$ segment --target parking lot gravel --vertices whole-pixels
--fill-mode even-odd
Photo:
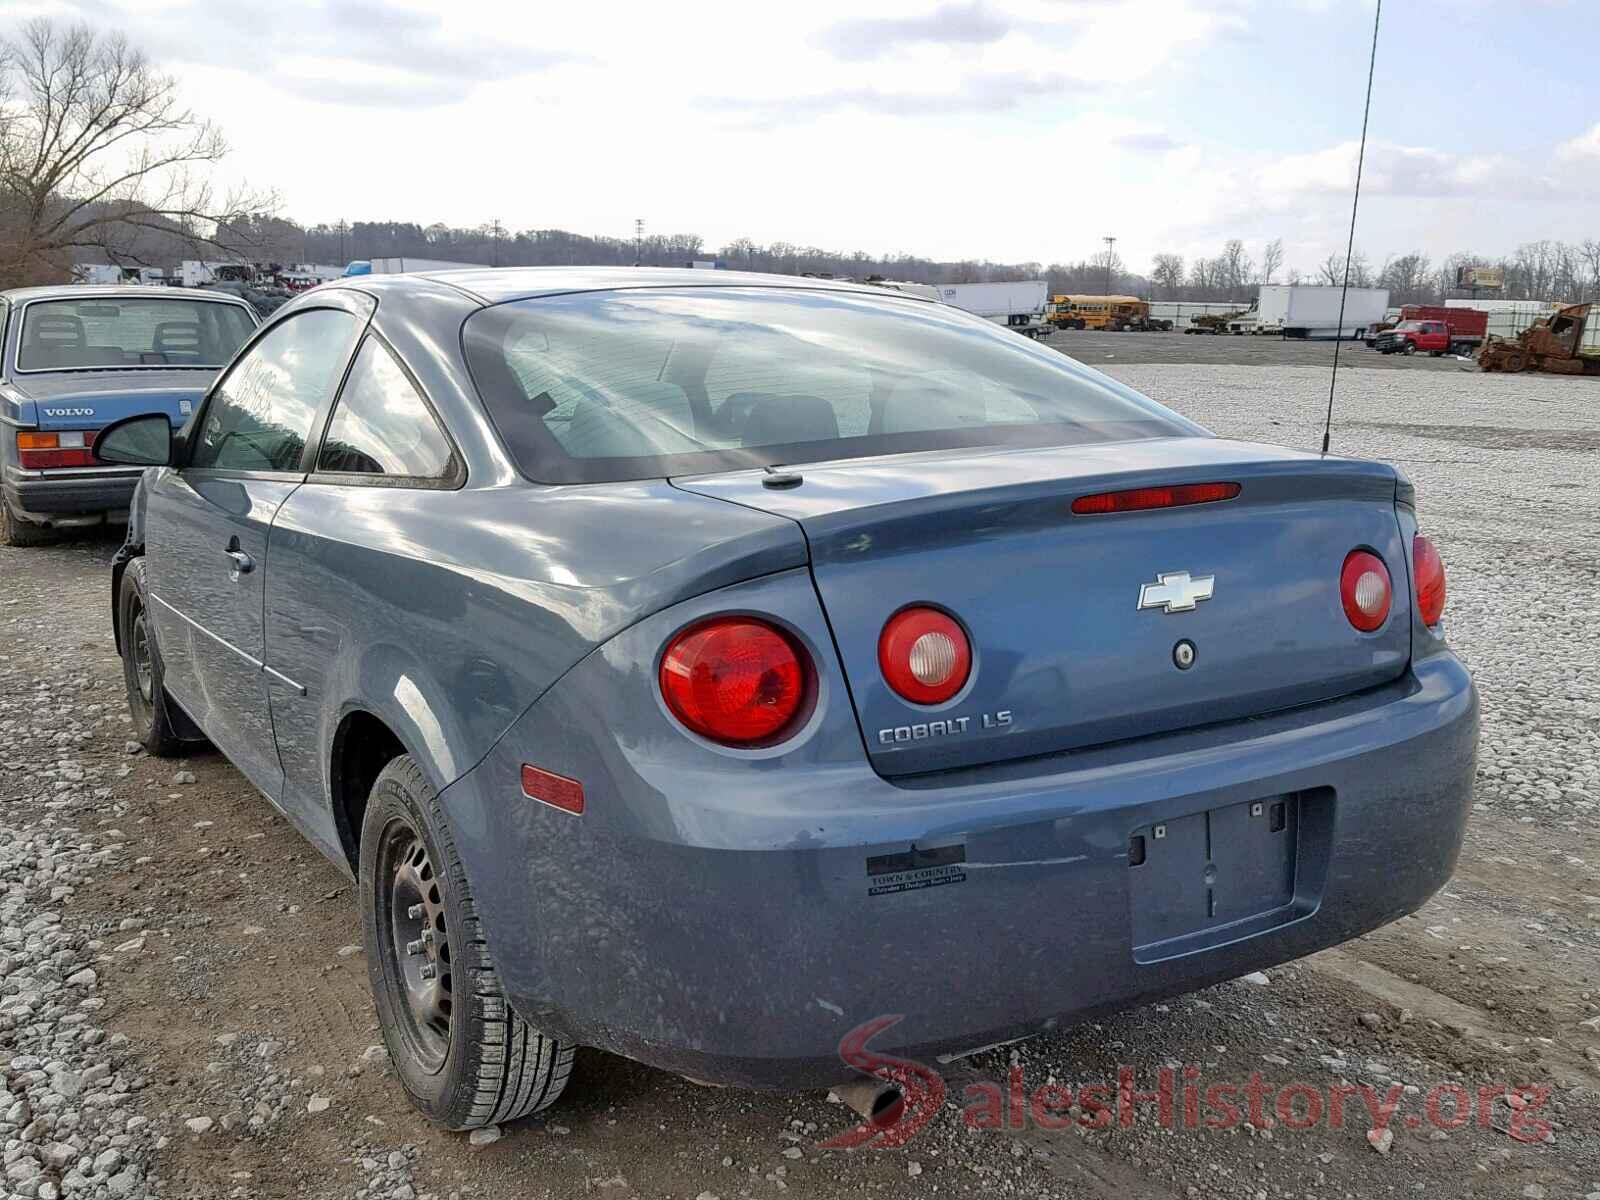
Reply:
[[[1475,375],[1444,361],[1412,360],[1396,369],[1341,371],[1333,449],[1399,462],[1417,485],[1423,527],[1438,542],[1450,576],[1449,635],[1479,680],[1484,716],[1476,814],[1455,880],[1419,914],[1338,949],[1194,994],[945,1064],[946,1108],[905,1147],[840,1151],[818,1146],[853,1120],[823,1095],[775,1096],[706,1088],[600,1052],[582,1052],[566,1098],[546,1114],[470,1138],[435,1131],[410,1110],[389,1070],[370,1001],[350,885],[216,754],[153,761],[129,743],[107,591],[111,536],[0,555],[0,1197],[311,1197],[407,1200],[569,1196],[707,1198],[884,1195],[1299,1198],[1474,1195],[1539,1200],[1600,1195],[1600,569],[1600,381]],[[1083,357],[1222,434],[1316,447],[1329,376],[1314,360],[1272,361],[1249,340],[1105,334],[1118,361]],[[1125,1068],[1141,1091],[1157,1089],[1163,1068],[1223,1082],[1322,1097],[1365,1086],[1396,1099],[1387,1122],[1351,1094],[1342,1123],[1284,1121],[1275,1108],[1221,1130],[1160,1121],[1157,1101],[1140,1102],[1129,1126],[1046,1128],[1009,1107],[1011,1087],[1115,1085]],[[1249,361],[1172,362],[1179,341],[1236,344]],[[1429,1103],[1457,1085],[1471,1097],[1469,1120],[1450,1126]],[[992,1093],[1006,1101],[998,1128],[981,1117]]]

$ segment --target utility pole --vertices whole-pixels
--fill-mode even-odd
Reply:
[[[1106,294],[1110,296],[1112,289],[1112,266],[1114,259],[1114,245],[1117,239],[1115,236],[1107,236],[1102,238],[1106,245]]]
[[[501,225],[499,219],[495,218],[492,223],[491,267],[499,267],[499,246],[501,235]]]
[[[644,219],[640,218],[635,220],[635,261],[634,266],[642,266],[642,241],[644,226]]]
[[[345,220],[341,218],[338,224],[339,238],[339,259],[341,263],[346,263],[349,261],[346,256],[346,242],[345,238],[347,227]]]

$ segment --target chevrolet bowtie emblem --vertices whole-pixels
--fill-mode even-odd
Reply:
[[[1151,608],[1160,608],[1169,613],[1194,610],[1198,601],[1212,598],[1214,587],[1214,576],[1191,577],[1187,571],[1158,574],[1158,583],[1141,585],[1137,608],[1141,610]]]

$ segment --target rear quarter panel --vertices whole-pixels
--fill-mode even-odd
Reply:
[[[804,541],[794,523],[677,491],[662,481],[559,489],[526,485],[445,491],[308,482],[279,511],[269,543],[265,605],[266,661],[290,682],[274,688],[274,725],[286,777],[284,805],[317,841],[333,845],[329,764],[339,724],[355,710],[383,719],[441,790],[485,755],[503,731],[561,675],[607,638],[667,604],[750,577],[804,564]]]

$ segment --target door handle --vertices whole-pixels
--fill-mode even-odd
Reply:
[[[225,553],[231,564],[230,574],[234,577],[251,572],[255,564],[251,556],[247,553],[238,549],[229,549]]]

